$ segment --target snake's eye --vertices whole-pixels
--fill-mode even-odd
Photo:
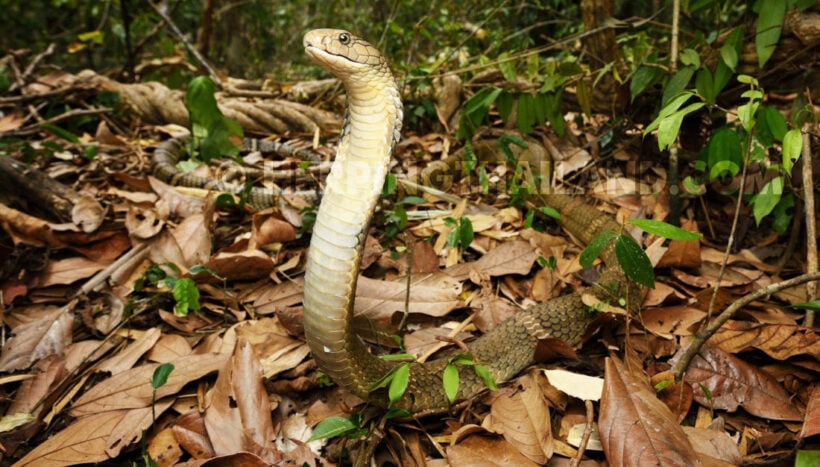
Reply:
[[[350,35],[347,33],[340,33],[338,39],[341,44],[345,45],[349,43],[351,39]]]

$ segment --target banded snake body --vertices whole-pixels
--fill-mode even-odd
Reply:
[[[303,44],[308,57],[341,80],[347,92],[348,109],[335,159],[326,180],[308,251],[304,290],[304,332],[313,356],[319,366],[334,382],[375,405],[426,413],[446,411],[451,405],[444,391],[442,374],[449,361],[446,357],[424,363],[411,363],[407,389],[399,400],[391,404],[386,389],[373,389],[400,364],[374,356],[353,329],[353,302],[366,232],[386,177],[394,146],[400,137],[403,109],[398,86],[384,57],[372,45],[344,30],[316,29],[304,35]],[[539,339],[558,338],[571,345],[578,343],[595,315],[591,303],[617,303],[625,298],[630,313],[637,310],[643,291],[625,277],[616,263],[614,249],[611,243],[601,255],[606,265],[595,284],[584,291],[561,296],[520,311],[468,345],[474,361],[485,365],[496,382],[507,381],[532,363]],[[561,214],[560,225],[586,244],[603,232],[621,229],[613,218],[575,198],[556,194],[534,194],[527,201],[552,208]],[[172,139],[159,146],[155,154],[154,175],[169,183],[241,194],[243,186],[181,173],[174,167],[183,144],[179,139]],[[458,366],[460,384],[456,400],[468,399],[487,387],[470,365]],[[248,194],[249,203],[258,209],[274,205],[279,193],[268,188],[254,188]],[[305,154],[292,154],[301,158],[311,158]]]
[[[342,81],[347,91],[348,111],[336,157],[329,174],[313,230],[307,261],[304,294],[304,330],[311,352],[319,367],[336,383],[368,401],[384,407],[391,406],[386,389],[373,389],[399,364],[383,360],[370,353],[360,337],[353,330],[353,301],[366,232],[387,173],[393,147],[400,137],[403,112],[399,89],[386,61],[374,46],[344,30],[320,29],[308,32],[303,39],[304,48],[310,58]],[[484,364],[496,382],[508,380],[533,362],[536,346],[540,339],[557,338],[573,345],[580,340],[595,314],[590,309],[590,301],[616,303],[625,298],[628,310],[634,311],[642,295],[641,290],[626,278],[616,264],[614,250],[612,243],[601,253],[607,267],[602,271],[596,284],[584,291],[558,297],[517,313],[469,345],[474,361]],[[408,386],[403,396],[391,405],[414,412],[441,412],[451,406],[442,385],[442,375],[449,359],[442,358],[431,362],[411,364]],[[577,199],[563,195],[532,195],[530,201],[551,207],[561,213],[561,225],[585,243],[603,233],[620,228],[613,218]],[[485,383],[469,365],[459,366],[460,384],[457,399],[467,399],[486,388]]]

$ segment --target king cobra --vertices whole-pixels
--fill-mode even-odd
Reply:
[[[443,387],[442,373],[450,361],[445,357],[431,362],[410,364],[410,376],[405,394],[391,405],[386,389],[377,389],[379,382],[394,371],[399,363],[383,360],[372,354],[352,326],[354,296],[366,232],[386,177],[393,148],[400,136],[403,112],[399,89],[385,59],[372,45],[344,30],[320,29],[308,32],[303,39],[304,48],[310,58],[342,81],[347,93],[347,117],[313,229],[307,260],[304,290],[304,332],[313,356],[319,367],[336,383],[373,404],[403,408],[411,412],[442,412],[451,406]],[[615,265],[614,248],[610,244],[601,255],[608,267],[602,271],[596,284],[584,291],[558,297],[517,313],[471,344],[469,350],[475,362],[485,365],[496,382],[508,380],[533,362],[535,350],[540,339],[555,338],[574,344],[580,341],[588,325],[595,316],[594,303],[635,303],[640,293]],[[604,232],[621,228],[611,217],[576,199],[563,195],[536,195],[530,200],[553,208],[560,213],[562,226],[582,241],[587,242]],[[458,366],[460,381],[457,399],[468,399],[487,387],[470,365]]]

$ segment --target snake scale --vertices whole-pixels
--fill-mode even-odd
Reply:
[[[313,356],[319,367],[336,383],[373,404],[384,407],[399,407],[415,413],[444,412],[451,406],[443,388],[442,374],[449,361],[446,357],[424,363],[411,363],[407,390],[399,400],[391,404],[386,389],[374,389],[382,379],[396,369],[399,363],[377,358],[353,329],[353,302],[366,232],[386,177],[394,146],[400,137],[403,109],[398,86],[386,61],[374,46],[344,30],[319,29],[307,32],[302,42],[309,58],[343,81],[347,94],[347,113],[335,159],[328,176],[313,229],[306,267],[304,291],[304,332]],[[558,338],[572,345],[578,343],[596,314],[590,309],[593,303],[625,303],[630,312],[636,311],[643,290],[625,278],[617,263],[611,243],[600,255],[606,265],[595,284],[584,291],[558,297],[517,313],[468,345],[474,360],[485,365],[496,382],[507,381],[533,362],[537,343],[544,338]],[[527,200],[539,206],[549,206],[560,213],[560,225],[586,244],[600,234],[621,228],[613,218],[576,198],[554,194],[535,194]],[[236,193],[239,187],[179,173],[174,166],[181,142],[171,140],[158,147],[159,157],[155,156],[154,174],[167,182]],[[460,382],[457,400],[468,399],[484,389],[485,383],[470,366],[458,366]],[[250,192],[249,203],[258,207],[273,206],[276,193],[268,189],[256,188]]]

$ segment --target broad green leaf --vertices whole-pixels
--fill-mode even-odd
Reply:
[[[151,385],[153,389],[157,389],[165,385],[170,374],[175,368],[173,364],[169,363],[163,363],[158,366],[154,371],[152,376]]]
[[[681,51],[679,58],[681,63],[686,66],[691,66],[697,68],[701,66],[700,58],[698,52],[694,49],[690,48],[686,48]]]
[[[704,68],[698,71],[695,80],[695,86],[698,93],[710,104],[714,104],[716,100],[716,96],[714,88],[714,83],[712,74],[709,70]]]
[[[720,178],[724,176],[733,177],[737,175],[740,171],[740,166],[735,163],[735,162],[727,160],[720,160],[713,165],[710,169],[709,175],[710,179],[715,180]]]
[[[459,230],[460,239],[460,243],[463,248],[469,247],[473,240],[474,236],[474,232],[472,224],[468,217],[462,217]]]
[[[535,98],[532,94],[524,93],[519,95],[518,102],[517,122],[519,131],[524,135],[530,135],[536,122]]]
[[[736,130],[728,126],[724,126],[715,131],[712,135],[707,146],[706,150],[710,179],[714,180],[722,176],[727,172],[732,176],[736,175],[740,168],[742,163],[742,153],[741,142]]]
[[[461,117],[457,137],[462,140],[467,140],[471,138],[474,132],[482,123],[489,112],[491,106],[496,99],[502,92],[502,88],[491,87],[487,87],[480,90],[464,104],[464,110]]]
[[[561,215],[558,211],[553,208],[549,207],[539,207],[538,210],[540,213],[546,216],[559,220],[561,219]]]
[[[498,58],[499,62],[498,67],[501,72],[503,76],[506,80],[511,82],[515,82],[517,77],[515,63],[517,62],[514,60],[505,60],[509,57],[509,53],[505,51],[499,54]]]
[[[674,113],[661,121],[658,127],[658,141],[659,149],[664,150],[669,148],[675,141],[679,133],[683,118],[687,115],[703,107],[705,104],[701,102],[697,103],[694,103]]]
[[[174,309],[176,315],[183,316],[187,316],[189,310],[199,311],[201,307],[199,300],[199,291],[192,279],[188,278],[181,278],[176,281],[173,288],[173,294],[176,304]]]
[[[661,109],[657,118],[647,126],[643,133],[644,136],[659,127],[660,122],[674,113],[688,100],[695,94],[690,91],[685,91],[674,97]]]
[[[751,132],[756,124],[754,117],[755,114],[759,105],[759,102],[755,100],[742,105],[738,106],[737,111],[738,119],[740,120],[743,127],[747,132]]]
[[[782,0],[759,0],[758,4],[759,8],[759,13],[756,30],[755,44],[758,57],[759,67],[762,68],[772,55],[780,38],[784,18],[786,11],[786,2]]]
[[[514,99],[514,95],[506,91],[502,91],[496,98],[495,102],[499,115],[505,124],[508,120],[513,107]]]
[[[760,107],[757,117],[758,122],[756,135],[764,145],[771,146],[774,140],[782,141],[788,129],[786,123],[785,119],[779,111],[773,106],[768,105]]]
[[[553,93],[545,94],[543,98],[546,105],[547,113],[547,117],[553,130],[559,137],[564,135],[565,127],[564,115],[561,109],[561,103],[563,91],[564,90],[560,89]]]
[[[659,68],[641,65],[634,73],[630,82],[630,92],[632,100],[649,86],[657,82],[662,77],[662,72]]]
[[[580,264],[585,268],[591,266],[595,259],[598,258],[603,250],[616,235],[616,233],[611,231],[607,231],[592,239],[587,246],[582,252],[579,259]]]
[[[617,260],[627,276],[636,282],[649,288],[654,289],[654,272],[649,258],[640,246],[631,236],[622,234],[616,236],[615,243],[615,252]]]
[[[763,218],[771,212],[779,202],[783,194],[784,180],[784,176],[778,176],[767,183],[758,194],[754,196],[752,200],[754,217],[757,225],[759,225]]]
[[[632,219],[628,223],[636,226],[649,233],[673,240],[690,241],[695,241],[700,239],[702,235],[697,233],[691,232],[661,221],[646,219]]]
[[[576,99],[578,103],[585,115],[590,116],[591,114],[591,98],[588,85],[584,79],[577,81],[576,92]],[[1,88],[0,92],[2,92]]]
[[[663,92],[662,103],[666,103],[671,97],[677,94],[685,89],[695,72],[696,68],[693,66],[688,66],[682,68],[669,79]]]
[[[724,44],[720,50],[720,54],[721,58],[728,68],[733,72],[734,72],[738,62],[738,55],[736,50],[734,46],[730,44]]]
[[[443,386],[447,397],[450,403],[454,402],[458,392],[460,381],[458,370],[455,364],[451,363],[445,367],[443,374]]]
[[[793,193],[788,193],[782,197],[780,201],[775,208],[773,212],[773,223],[772,225],[776,232],[781,235],[785,234],[791,225],[793,217],[794,197]]]
[[[497,391],[498,387],[495,380],[490,373],[488,368],[484,365],[480,364],[475,364],[474,369],[475,373],[479,376],[487,387],[489,389],[493,391]]]
[[[393,374],[388,391],[388,395],[391,405],[400,399],[405,393],[408,387],[410,370],[410,364],[404,364],[397,367]]]
[[[803,140],[800,130],[796,129],[792,129],[787,132],[783,138],[783,163],[784,171],[788,174],[792,173],[793,164],[800,158]]]
[[[813,450],[799,449],[796,454],[794,467],[815,467],[820,465],[820,450]]]
[[[345,435],[357,429],[357,425],[348,419],[343,417],[333,416],[323,420],[316,425],[312,434],[307,442],[321,439],[332,438]]]

